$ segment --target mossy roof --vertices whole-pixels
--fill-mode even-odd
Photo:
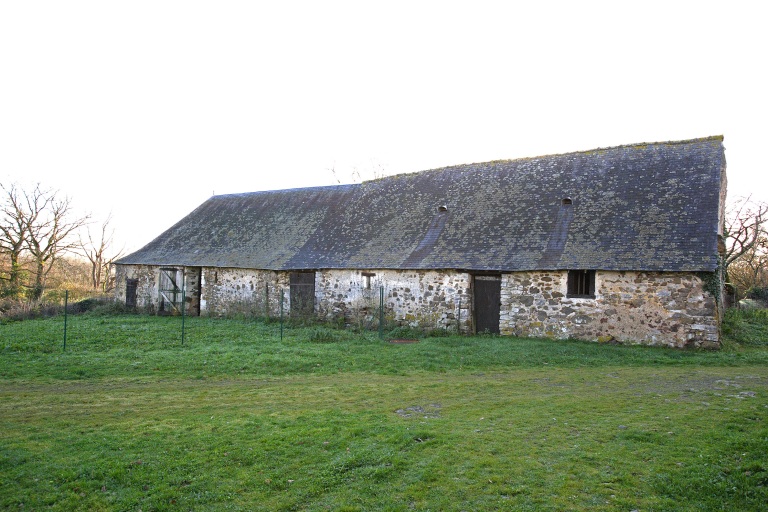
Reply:
[[[213,196],[142,249],[122,259],[117,263],[292,270],[334,268],[363,269],[452,269],[510,271],[559,269],[587,269],[657,271],[711,271],[717,268],[721,189],[725,187],[725,162],[722,136],[694,140],[639,144],[549,156],[462,165],[382,178],[358,184]]]

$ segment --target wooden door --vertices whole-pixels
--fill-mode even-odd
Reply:
[[[181,314],[181,310],[183,294],[182,286],[183,284],[183,273],[181,269],[177,268],[161,268],[159,277],[158,288],[158,314],[165,315],[172,315]]]
[[[291,315],[307,318],[314,314],[315,290],[315,272],[290,272],[290,307]]]
[[[127,308],[136,308],[137,304],[137,297],[138,279],[126,279],[126,301],[125,303]]]
[[[474,278],[474,307],[476,332],[479,333],[487,332],[497,334],[500,332],[500,305],[501,275],[476,275]]]

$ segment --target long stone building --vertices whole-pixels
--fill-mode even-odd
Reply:
[[[116,299],[157,312],[179,312],[183,300],[188,315],[220,315],[236,313],[278,315],[281,301],[289,315],[305,314],[346,323],[369,321],[377,310],[382,291],[388,320],[425,329],[444,328],[470,333],[487,331],[507,335],[611,341],[680,347],[718,347],[720,339],[722,282],[720,270],[726,179],[722,136],[682,141],[640,144],[524,159],[471,164],[387,177],[358,184],[213,196],[142,249],[118,261]]]

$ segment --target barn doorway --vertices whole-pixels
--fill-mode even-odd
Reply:
[[[309,318],[314,314],[315,292],[315,272],[290,272],[290,308],[291,316],[302,318]]]
[[[500,334],[501,275],[474,275],[474,307],[475,325],[476,333],[486,333]]]
[[[173,315],[184,314],[188,316],[200,316],[201,267],[189,267],[185,268],[163,267],[160,271],[158,286],[158,314],[165,315]]]
[[[181,314],[182,290],[183,278],[181,269],[175,268],[165,267],[160,269],[158,288],[158,314],[166,315]]]
[[[125,303],[126,307],[131,309],[136,308],[137,304],[137,299],[138,279],[126,279],[126,299]]]
[[[202,267],[186,267],[184,271],[186,304],[185,305],[185,314],[188,316],[199,316],[200,314],[202,274]]]

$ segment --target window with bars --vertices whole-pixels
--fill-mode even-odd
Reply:
[[[567,293],[567,297],[572,298],[595,298],[595,270],[571,270],[568,272]]]

